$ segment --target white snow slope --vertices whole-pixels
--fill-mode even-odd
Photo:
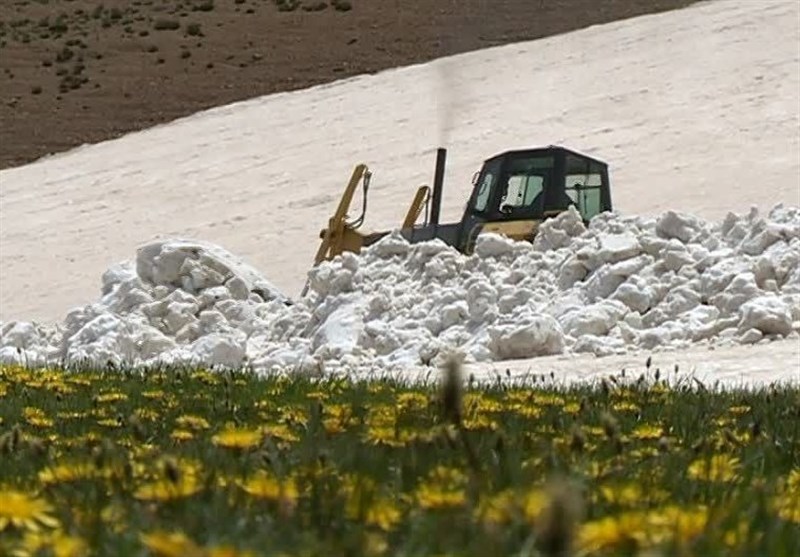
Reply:
[[[218,244],[249,261],[290,297],[300,291],[315,252],[318,233],[333,210],[354,164],[364,161],[375,171],[367,225],[376,230],[399,225],[416,187],[433,179],[434,148],[441,142],[450,148],[442,218],[458,219],[470,187],[470,177],[484,159],[504,149],[558,143],[592,154],[611,163],[615,205],[625,214],[655,215],[672,208],[719,220],[729,211],[746,212],[753,203],[766,210],[776,202],[800,205],[800,7],[794,0],[727,0],[700,4],[688,9],[627,20],[541,40],[478,51],[428,64],[403,68],[290,93],[268,96],[214,109],[165,125],[0,173],[0,319],[61,319],[71,308],[95,300],[102,272],[116,261],[132,257],[137,246],[154,239],[175,236],[196,238]],[[450,65],[443,84],[440,64]]]
[[[208,111],[183,120],[0,173],[0,319],[56,319],[74,307],[57,329],[24,323],[2,326],[0,357],[110,360],[192,359],[235,364],[245,359],[263,369],[282,364],[313,371],[321,362],[373,368],[410,368],[456,345],[477,363],[562,353],[624,354],[632,350],[685,347],[695,344],[759,343],[746,354],[741,346],[716,354],[693,351],[692,367],[701,373],[716,369],[713,361],[750,361],[757,377],[800,379],[800,215],[800,179],[800,9],[795,2],[728,0],[601,26],[549,39],[501,47],[292,93],[269,96]],[[220,249],[205,254],[185,244],[156,244],[138,253],[138,261],[112,267],[103,276],[103,298],[94,305],[76,307],[96,298],[98,276],[115,261],[130,258],[136,247],[157,237],[192,236],[219,244],[244,258],[290,296],[302,287],[318,234],[355,162],[365,161],[377,171],[371,192],[368,226],[388,229],[399,223],[416,185],[429,179],[435,143],[451,147],[443,217],[456,220],[468,193],[469,176],[486,156],[510,148],[559,142],[612,162],[615,206],[624,214],[645,217],[604,217],[584,233],[569,214],[553,223],[533,248],[487,237],[476,256],[466,259],[434,244],[412,248],[390,237],[361,258],[348,257],[313,272],[311,296],[291,309],[250,294],[255,283],[270,284]],[[535,365],[557,369],[577,362],[565,356],[561,363],[542,358]],[[741,365],[724,373],[726,380],[746,379]],[[763,212],[723,218],[729,211],[744,212],[755,203]],[[592,364],[582,359],[580,376],[592,376]],[[717,220],[716,225],[684,215],[682,211]],[[791,208],[768,211],[778,201]]]

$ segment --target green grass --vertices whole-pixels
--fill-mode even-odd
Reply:
[[[800,544],[800,390],[787,387],[719,392],[701,387],[668,387],[657,380],[570,387],[502,382],[479,386],[414,385],[388,379],[363,380],[256,377],[243,373],[174,369],[138,374],[128,370],[85,371],[33,370],[0,366],[0,499],[19,502],[17,507],[0,505],[0,525],[42,501],[42,536],[27,531],[24,522],[0,531],[0,554],[39,543],[43,547],[89,547],[101,555],[162,555],[222,555],[220,547],[229,547],[232,555],[634,555],[651,548],[659,555],[790,555]]]

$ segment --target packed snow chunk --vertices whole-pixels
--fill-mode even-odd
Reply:
[[[194,360],[205,365],[232,368],[241,367],[245,361],[246,352],[245,335],[241,334],[235,336],[213,333],[201,337],[191,344],[190,350]]]
[[[625,352],[625,341],[620,338],[615,338],[604,336],[603,337],[587,334],[577,339],[571,350],[577,353],[591,353],[597,356],[608,356]]]
[[[739,311],[741,319],[738,325],[739,330],[744,332],[750,329],[756,329],[767,335],[772,334],[786,336],[792,332],[792,314],[788,305],[780,298],[774,295],[765,295],[743,303]]]
[[[623,303],[616,301],[608,300],[567,313],[560,320],[564,332],[573,337],[577,338],[583,335],[603,336],[608,334],[618,322],[629,311]]]
[[[266,301],[275,299],[289,301],[283,294],[252,267],[226,250],[214,244],[192,240],[172,239],[148,243],[137,250],[136,271],[139,278],[154,286],[162,285],[174,288],[181,288],[191,293],[222,284],[236,276],[243,281],[249,292],[254,292]]]
[[[616,234],[600,234],[599,238],[600,246],[598,254],[599,258],[608,263],[614,263],[635,257],[641,253],[642,249],[635,235],[630,232]]]
[[[539,356],[558,354],[564,351],[565,343],[564,336],[560,326],[554,318],[546,315],[533,317],[529,322],[519,325],[502,325],[489,327],[488,331],[490,338],[490,349],[498,360],[529,358]]]
[[[578,237],[587,231],[580,214],[574,206],[570,205],[567,210],[552,218],[546,220],[539,226],[533,244],[534,249],[538,251],[547,251],[568,246],[573,238]]]
[[[350,353],[357,347],[364,328],[363,314],[365,309],[364,304],[357,301],[350,303],[343,303],[329,314],[313,335],[311,347],[314,352],[322,352],[327,355]]]
[[[42,344],[42,332],[36,324],[28,322],[21,322],[18,321],[5,324],[0,331],[0,344],[4,347],[8,347],[24,349],[36,346]]]
[[[760,330],[754,328],[744,331],[739,338],[739,342],[742,344],[754,344],[758,342],[762,339],[764,335]]]
[[[583,262],[575,254],[564,261],[558,269],[558,285],[562,290],[566,290],[572,287],[576,283],[585,279],[589,271]]]
[[[103,295],[109,294],[118,285],[124,283],[130,283],[136,281],[137,275],[134,265],[131,262],[127,261],[112,265],[103,274],[101,278],[102,287],[101,291]]]
[[[659,236],[666,239],[677,239],[684,243],[688,243],[699,231],[702,227],[701,223],[696,217],[672,211],[666,211],[658,220],[656,226],[656,231]]]
[[[484,233],[477,236],[475,248],[475,253],[482,258],[499,258],[514,253],[515,241],[505,236],[495,233]]]
[[[626,305],[630,309],[640,314],[645,312],[650,308],[651,300],[646,290],[638,285],[632,276],[629,281],[620,285],[612,295],[611,299],[619,301]]]
[[[411,252],[411,244],[403,237],[398,229],[395,229],[375,243],[364,250],[365,254],[370,255],[379,259],[390,259],[396,257],[405,257]]]

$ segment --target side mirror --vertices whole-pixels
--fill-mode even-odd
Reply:
[[[471,182],[473,186],[476,185],[480,173],[479,172],[475,172],[472,176]]]

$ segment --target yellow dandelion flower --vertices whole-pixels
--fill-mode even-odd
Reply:
[[[800,497],[800,468],[794,468],[789,474],[786,481],[786,485],[788,490],[794,491],[797,496]]]
[[[205,430],[211,428],[209,423],[204,417],[193,415],[182,415],[177,418],[175,422],[177,426],[184,429],[199,430]]]
[[[134,495],[137,499],[148,501],[167,501],[180,499],[192,496],[200,491],[202,487],[198,480],[190,476],[175,482],[165,479],[144,484],[137,489]]]
[[[400,393],[397,397],[396,403],[399,408],[406,410],[422,410],[428,407],[429,401],[428,395],[418,392],[407,392],[405,393]]]
[[[780,494],[772,499],[772,508],[781,519],[790,522],[800,524],[800,493],[790,491]]]
[[[99,476],[100,472],[92,463],[79,461],[73,462],[63,462],[46,468],[40,471],[38,475],[39,481],[44,485],[49,485],[74,482],[84,480],[90,480]]]
[[[190,376],[192,380],[198,381],[206,385],[219,385],[222,380],[219,375],[214,373],[207,370],[198,370],[193,372]]]
[[[392,447],[402,447],[406,445],[410,439],[410,437],[407,432],[397,430],[393,425],[383,426],[373,425],[367,429],[363,437],[366,442],[372,445],[382,445]]]
[[[466,417],[463,421],[464,428],[468,430],[486,430],[495,431],[499,428],[497,421],[483,414]]]
[[[133,413],[133,415],[143,421],[148,421],[152,422],[160,419],[161,415],[158,411],[152,408],[137,408]]]
[[[112,429],[121,428],[123,424],[121,420],[114,418],[104,418],[106,419],[97,420],[97,424],[103,427],[111,428]]]
[[[305,394],[306,398],[310,400],[322,401],[326,401],[330,398],[330,394],[326,392],[317,390],[319,391],[312,391]]]
[[[644,424],[635,428],[631,434],[632,437],[642,440],[648,440],[659,439],[663,434],[663,430],[661,426],[648,424]]]
[[[105,403],[123,401],[128,399],[128,396],[126,394],[116,391],[111,392],[103,393],[96,396],[95,399],[97,403]]]
[[[260,471],[245,482],[237,482],[240,487],[250,495],[256,498],[285,503],[294,503],[300,494],[294,480],[290,478],[283,480],[270,475],[263,471]]]
[[[519,510],[518,497],[512,490],[505,490],[496,494],[481,497],[475,512],[476,518],[480,521],[488,525],[502,525],[511,521],[514,515]]]
[[[642,513],[628,512],[615,516],[610,516],[587,522],[581,526],[578,535],[577,546],[580,553],[594,553],[606,550],[617,549],[634,546],[641,546],[646,538],[647,523]]]
[[[451,488],[425,483],[416,488],[416,499],[420,507],[424,509],[439,509],[457,507],[463,506],[466,501],[466,496],[463,488]]]
[[[533,405],[552,406],[563,406],[567,403],[563,396],[550,393],[534,393],[530,398]]]
[[[737,406],[733,406],[728,409],[728,412],[735,415],[742,415],[750,412],[751,408],[749,405],[739,405]]]
[[[545,491],[538,489],[531,489],[525,496],[523,502],[523,510],[525,518],[530,522],[534,522],[540,515],[547,506],[549,502],[549,498]]]
[[[89,414],[86,412],[69,411],[67,412],[60,412],[56,413],[56,417],[60,420],[76,420],[86,418]]]
[[[158,400],[163,398],[167,395],[164,391],[160,390],[150,390],[142,392],[142,397],[153,400]]]
[[[261,430],[253,429],[228,428],[213,436],[212,441],[215,445],[226,448],[235,449],[249,449],[258,446],[261,442],[264,436]]]
[[[184,533],[179,531],[175,532],[156,531],[148,534],[144,533],[140,534],[140,540],[145,547],[157,557],[202,557],[204,552],[201,547],[196,544]]]
[[[612,409],[619,412],[636,412],[640,410],[640,406],[634,402],[628,401],[620,401],[612,404]]]
[[[2,504],[0,508],[0,531],[4,530],[10,526],[31,531],[39,531],[42,525],[53,529],[59,525],[58,521],[51,515],[53,508],[46,500],[28,495],[15,490],[0,491],[0,500]]]
[[[401,520],[402,514],[399,508],[388,498],[382,497],[374,501],[367,507],[364,518],[364,522],[368,525],[374,526],[388,532]]]
[[[628,455],[634,460],[643,460],[655,457],[659,454],[659,450],[654,446],[647,446],[629,450]]]
[[[67,534],[60,530],[54,530],[45,532],[27,532],[23,538],[19,547],[12,552],[13,557],[32,557],[41,553],[39,552],[47,552],[54,557],[82,557],[89,554],[89,546],[82,538]]]
[[[54,423],[53,420],[48,417],[42,409],[31,407],[25,407],[23,411],[23,417],[26,422],[34,427],[47,428],[52,427]]]
[[[262,427],[263,434],[287,442],[295,442],[299,441],[299,437],[286,425],[282,424],[269,424]],[[302,424],[306,423],[304,415],[302,420],[294,419],[295,423]]]
[[[477,395],[469,395],[465,397],[465,407],[470,409],[472,411],[479,413],[500,413],[506,411],[506,406],[502,403],[500,401]]]
[[[161,472],[159,476],[139,486],[134,495],[137,499],[149,501],[169,501],[189,497],[201,491],[203,487],[201,479],[200,466],[191,461],[186,460],[176,461],[169,459],[164,459],[160,464]]]
[[[190,431],[182,429],[175,429],[170,435],[171,438],[176,441],[186,441],[190,440],[194,438],[194,434]]]
[[[720,454],[716,454],[708,458],[697,459],[690,464],[688,470],[688,476],[693,479],[712,482],[730,482],[737,478],[737,474],[740,466],[739,459],[728,455]]]
[[[653,540],[658,543],[668,540],[676,539],[680,542],[687,542],[696,538],[704,532],[708,523],[709,514],[707,508],[700,506],[686,509],[675,506],[670,506],[655,510],[646,516]]]

